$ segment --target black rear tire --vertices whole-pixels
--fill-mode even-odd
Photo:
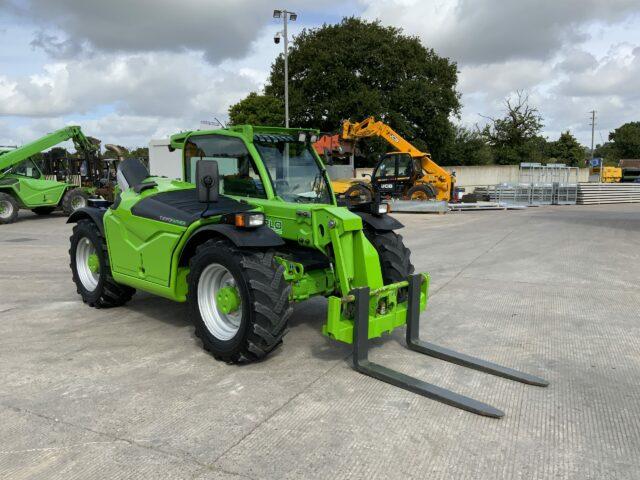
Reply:
[[[286,334],[288,320],[292,312],[289,300],[291,288],[284,279],[284,267],[276,262],[272,252],[239,249],[226,241],[211,239],[199,246],[190,262],[190,272],[188,278],[188,299],[196,335],[202,340],[204,349],[210,352],[216,359],[231,363],[246,363],[262,359],[282,343],[282,338]],[[211,324],[211,317],[206,317],[206,306],[201,311],[198,288],[203,272],[212,265],[222,266],[232,275],[240,301],[241,315],[237,329],[231,338],[223,339],[216,336],[205,319]],[[214,309],[220,308],[216,300]]]
[[[83,302],[94,308],[108,308],[121,306],[128,302],[135,293],[135,289],[115,282],[111,273],[106,242],[97,225],[92,220],[80,219],[73,229],[73,233],[70,239],[70,266],[73,276],[73,280],[77,288],[77,292],[81,295]],[[85,239],[90,242],[95,250],[99,265],[97,286],[92,290],[84,285],[78,272],[77,258],[79,242]]]
[[[406,280],[415,270],[410,258],[412,252],[404,245],[402,236],[392,231],[383,232],[374,230],[370,228],[365,228],[365,235],[375,248],[379,256],[384,284],[386,285]],[[401,289],[398,294],[398,301],[404,301],[407,297],[408,293],[407,289]]]
[[[43,216],[51,214],[54,210],[55,212],[56,207],[37,207],[32,209],[32,212],[38,215],[39,215]]]
[[[75,188],[66,192],[63,198],[62,206],[64,213],[68,216],[72,214],[76,209],[88,206],[88,201],[90,197],[85,191],[79,188]]]
[[[407,192],[407,196],[409,200],[422,200],[420,201],[436,199],[437,193],[432,185],[428,184],[422,185],[416,185],[410,188]]]
[[[19,205],[15,198],[11,195],[4,193],[0,193],[0,224],[9,224],[15,222],[18,216]]]

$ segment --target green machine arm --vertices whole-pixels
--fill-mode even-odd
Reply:
[[[78,152],[92,153],[96,152],[98,147],[91,142],[82,132],[80,126],[68,126],[40,138],[23,146],[0,155],[0,171],[2,171],[19,164],[25,160],[38,153],[71,139],[75,147]]]

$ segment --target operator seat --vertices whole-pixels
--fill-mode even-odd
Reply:
[[[150,176],[148,169],[137,159],[133,158],[129,158],[120,163],[117,168],[117,182],[122,192],[130,188],[135,188],[142,184],[144,180]]]

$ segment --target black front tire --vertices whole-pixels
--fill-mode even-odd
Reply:
[[[362,204],[371,203],[373,198],[373,194],[370,188],[364,185],[360,184],[356,184],[352,186],[345,192],[344,197],[348,208],[349,207],[353,207]]]
[[[67,216],[71,215],[76,209],[87,206],[90,196],[83,190],[79,188],[75,188],[66,192],[63,199],[62,203],[62,207],[64,212]]]
[[[70,259],[70,266],[73,276],[73,280],[77,288],[77,292],[81,295],[83,302],[94,308],[108,308],[121,306],[128,302],[136,292],[134,288],[116,283],[112,277],[107,249],[106,241],[95,223],[91,220],[81,218],[73,229],[73,233],[70,239],[71,246],[69,251]],[[98,259],[99,266],[97,287],[91,289],[84,285],[78,272],[77,258],[79,242],[86,238],[92,244]]]
[[[284,267],[276,262],[272,252],[240,249],[225,241],[211,239],[199,246],[190,262],[190,272],[188,278],[188,299],[196,335],[202,340],[204,349],[210,352],[216,359],[231,363],[246,363],[262,359],[282,343],[282,338],[286,334],[288,320],[292,312],[289,300],[291,288],[284,279]],[[238,328],[232,338],[225,339],[218,338],[207,325],[199,304],[198,286],[205,268],[216,264],[225,268],[233,277],[241,302],[241,316]]]
[[[43,216],[48,215],[55,211],[56,207],[37,207],[32,209],[32,212],[38,215]]]
[[[410,258],[411,252],[404,244],[402,236],[392,231],[388,231],[384,232],[366,228],[365,235],[376,250],[379,256],[383,279],[385,285],[407,280],[408,276],[414,273],[415,269]],[[398,300],[403,302],[406,298],[408,293],[406,289],[400,289],[398,296]]]
[[[0,224],[9,224],[15,222],[18,216],[19,207],[18,203],[15,198],[11,195],[4,193],[0,193]]]

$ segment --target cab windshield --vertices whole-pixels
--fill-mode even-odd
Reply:
[[[319,203],[328,204],[332,203],[329,189],[324,176],[311,150],[311,145],[306,142],[298,142],[277,136],[268,136],[267,140],[258,138],[254,139],[254,144],[260,155],[270,175],[276,195],[288,202],[309,203]]]

